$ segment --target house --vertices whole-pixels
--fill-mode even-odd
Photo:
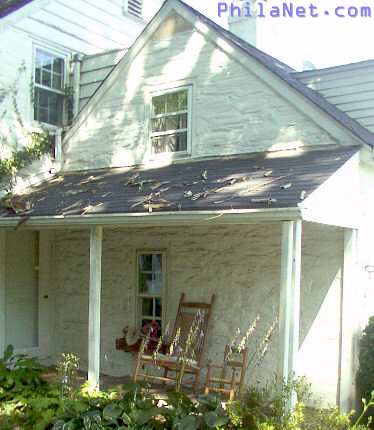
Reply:
[[[358,334],[369,310],[371,281],[368,270],[373,265],[372,237],[374,167],[373,162],[374,135],[371,130],[338,106],[319,85],[328,72],[299,73],[222,28],[181,1],[167,0],[139,37],[90,97],[78,97],[83,106],[64,136],[59,150],[58,171],[51,177],[4,200],[0,215],[0,348],[9,343],[52,364],[65,351],[78,353],[91,383],[98,385],[100,373],[115,376],[131,374],[135,356],[115,349],[115,340],[126,326],[139,328],[152,319],[164,327],[175,318],[179,297],[183,291],[190,300],[209,301],[212,294],[216,295],[209,333],[207,359],[219,360],[238,327],[244,333],[258,314],[261,318],[249,346],[252,354],[271,325],[279,322],[261,367],[250,366],[247,380],[251,384],[271,379],[275,373],[287,379],[293,373],[305,375],[312,384],[316,400],[323,405],[338,404],[345,411],[354,405]],[[100,54],[87,60],[100,62]]]
[[[95,77],[107,74],[111,70],[97,64],[98,69],[93,70],[88,63],[88,56],[102,54],[104,59],[117,57],[123,54],[132,44],[147,23],[161,5],[162,0],[107,0],[100,2],[78,0],[74,2],[60,2],[56,0],[4,0],[0,6],[0,58],[2,66],[0,72],[0,110],[1,122],[0,129],[2,157],[9,157],[15,146],[22,147],[29,143],[31,133],[46,129],[53,140],[59,137],[61,128],[67,125],[80,108],[79,104],[73,102],[73,94],[81,87],[81,94],[93,92],[95,87]],[[48,176],[49,169],[54,168],[53,158],[47,155],[26,172],[24,179],[28,182],[36,181]],[[87,59],[86,67],[81,71],[81,61],[83,57]],[[74,78],[82,73],[81,82]],[[26,184],[19,178],[20,187]]]

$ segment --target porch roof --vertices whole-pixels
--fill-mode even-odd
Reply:
[[[0,219],[7,219],[21,215],[32,217],[108,214],[125,214],[151,212],[214,211],[240,209],[288,208],[297,207],[299,203],[325,181],[358,151],[358,146],[319,150],[303,149],[286,151],[259,153],[244,156],[224,157],[177,163],[157,168],[153,167],[115,168],[59,174],[37,186],[28,189],[21,195],[3,199],[0,211]]]

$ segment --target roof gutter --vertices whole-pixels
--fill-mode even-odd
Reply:
[[[301,212],[299,208],[291,207],[293,208],[274,208],[213,211],[193,211],[150,213],[116,214],[76,215],[42,216],[37,216],[27,219],[24,217],[0,218],[0,228],[50,228],[69,227],[73,228],[97,225],[104,226],[162,226],[224,224],[244,224],[262,222],[288,221],[301,219]]]

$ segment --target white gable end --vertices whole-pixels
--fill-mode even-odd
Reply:
[[[222,40],[216,41],[209,37],[206,27],[198,22],[190,22],[187,11],[179,9],[180,5],[169,2],[97,92],[78,118],[75,125],[68,134],[64,144],[65,163],[63,168],[67,170],[98,168],[112,166],[125,166],[144,163],[153,158],[150,145],[149,132],[150,101],[153,93],[184,86],[191,86],[193,95],[190,108],[191,122],[191,158],[294,148],[309,145],[325,145],[340,142],[352,144],[353,140],[346,132],[335,125],[324,127],[329,120],[320,121],[317,114],[313,119],[295,106],[297,101],[290,99],[286,87],[282,95],[282,85],[276,91],[268,79],[269,72],[262,65],[263,77],[259,76],[259,64],[247,57],[248,68],[235,58],[232,48]]]

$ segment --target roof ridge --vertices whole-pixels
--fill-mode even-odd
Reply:
[[[169,2],[174,1],[189,11],[219,34],[246,54],[253,58],[295,90],[310,101],[318,108],[339,124],[349,131],[361,141],[374,148],[374,134],[344,112],[339,109],[318,93],[306,85],[299,79],[295,76],[294,69],[262,51],[232,33],[210,19],[203,14],[181,0],[166,0],[160,10],[162,10]],[[91,98],[99,91],[107,80],[121,64],[124,59],[131,51],[131,47],[122,57],[92,95]],[[146,31],[158,15],[158,12],[145,27],[137,39]],[[85,110],[89,104],[88,102],[79,113]],[[79,114],[74,120],[78,120]]]
[[[222,27],[195,9],[191,6],[186,4],[183,0],[175,0],[180,4],[187,8],[209,25],[213,27],[224,37],[228,39],[237,46],[248,54],[252,56],[289,85],[310,100],[314,104],[347,129],[362,141],[370,146],[374,146],[374,134],[344,112],[331,103],[325,98],[315,91],[307,86],[295,76],[294,69],[260,50]]]
[[[306,75],[322,72],[327,72],[336,70],[337,71],[347,69],[354,67],[360,68],[361,67],[367,67],[374,64],[374,59],[367,59],[369,60],[364,60],[336,65],[313,69],[309,70],[299,71],[294,70],[296,71],[290,72],[293,74],[300,77]]]

